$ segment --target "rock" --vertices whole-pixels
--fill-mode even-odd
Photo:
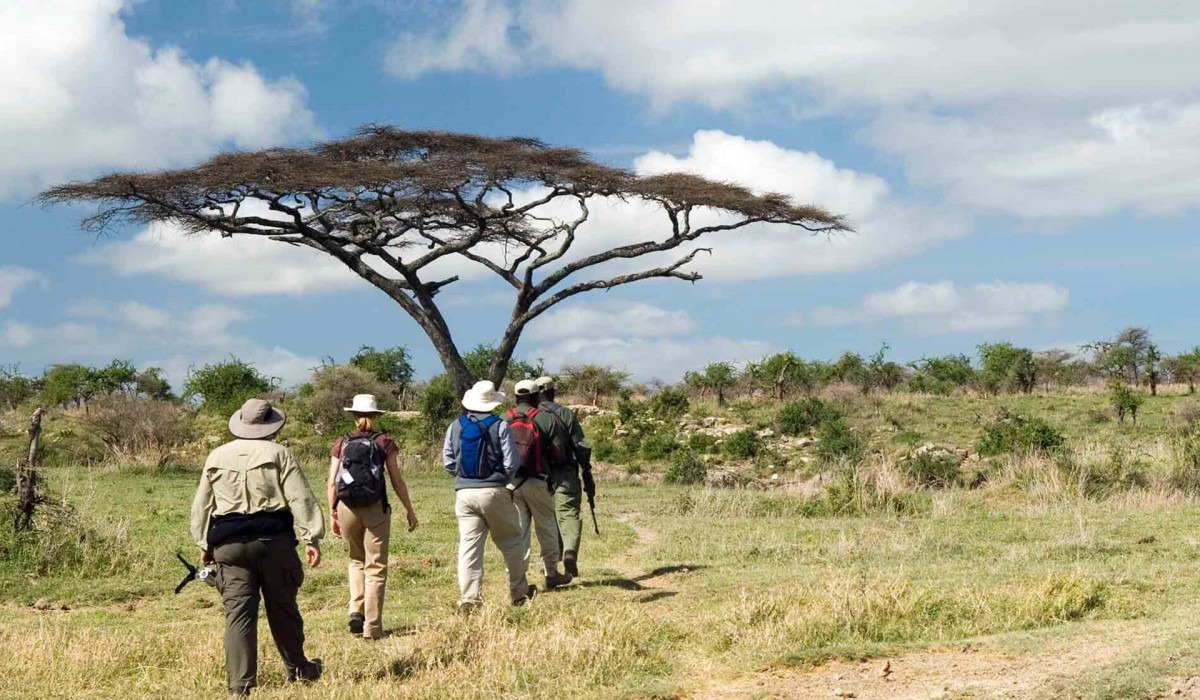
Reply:
[[[595,417],[608,416],[616,415],[616,412],[591,405],[569,405],[568,408],[582,421]]]
[[[701,426],[704,428],[712,428],[717,425],[717,418],[713,417],[706,417],[701,420]]]
[[[33,609],[40,611],[45,611],[50,609],[51,605],[47,598],[43,597],[37,600],[33,605]]]
[[[710,467],[705,476],[705,485],[711,488],[735,488],[739,486],[739,479],[736,473],[727,469]]]
[[[811,437],[800,437],[793,441],[793,446],[803,449],[813,446],[818,442],[817,438]]]
[[[776,434],[774,430],[768,428],[757,432],[757,436],[762,439],[767,439],[774,438]]]
[[[619,428],[614,431],[614,437],[624,437],[629,435],[629,430]]]
[[[853,698],[857,697],[856,694],[850,691],[846,691],[841,689],[836,689],[832,692],[835,697],[846,698]]]
[[[790,487],[788,490],[806,498],[812,498],[824,494],[833,480],[833,471],[825,471],[812,477],[805,481]]]
[[[779,480],[781,478],[780,477],[778,473],[774,473],[770,476],[770,480],[775,481]]]

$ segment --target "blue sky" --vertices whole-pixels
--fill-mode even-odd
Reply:
[[[409,346],[424,377],[440,369],[426,338],[392,302],[312,252],[241,247],[236,241],[182,241],[170,231],[123,230],[100,240],[78,230],[79,209],[44,210],[27,203],[44,185],[116,170],[185,166],[222,150],[298,144],[341,135],[366,122],[541,138],[552,143],[584,147],[605,161],[640,170],[683,169],[794,194],[848,214],[859,231],[843,240],[786,242],[773,232],[756,233],[701,264],[702,283],[655,282],[577,299],[532,327],[517,354],[562,363],[590,361],[619,365],[641,378],[670,378],[703,361],[751,359],[778,348],[824,359],[849,349],[868,354],[886,342],[898,360],[965,351],[999,338],[1042,349],[1107,337],[1126,325],[1147,325],[1169,353],[1200,343],[1193,303],[1200,246],[1194,234],[1200,179],[1200,10],[1164,0],[1112,4],[981,1],[966,8],[940,0],[823,3],[707,2],[682,15],[669,0],[408,0],[204,0],[186,4],[167,0],[13,0],[0,9],[0,364],[36,371],[58,361],[106,362],[115,356],[163,366],[179,381],[190,366],[237,354],[292,384],[323,358],[345,359],[361,344]],[[460,347],[495,341],[507,315],[501,288],[479,277],[446,290],[448,313]],[[656,225],[616,211],[596,228]]]

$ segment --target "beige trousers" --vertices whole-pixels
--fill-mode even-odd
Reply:
[[[556,575],[561,557],[559,529],[555,511],[554,496],[545,480],[530,478],[523,482],[519,479],[514,483],[521,484],[514,494],[514,499],[520,519],[521,539],[525,560],[527,565],[531,555],[532,530],[536,529],[545,575]]]
[[[348,545],[349,563],[350,613],[363,615],[365,619],[363,636],[367,638],[379,638],[383,636],[382,618],[387,576],[388,552],[391,524],[391,513],[384,511],[383,502],[363,507],[353,508],[338,503],[338,517],[343,537]]]
[[[482,602],[482,588],[486,537],[490,533],[493,541],[503,556],[507,567],[511,600],[515,602],[525,599],[528,595],[527,564],[521,540],[520,518],[511,493],[503,487],[459,489],[456,493],[456,514],[460,532],[458,566],[458,578],[460,589],[460,604],[478,604]]]

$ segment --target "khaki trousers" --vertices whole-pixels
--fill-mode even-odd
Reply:
[[[548,576],[557,573],[561,555],[559,539],[559,525],[556,517],[554,496],[545,480],[530,477],[523,482],[519,479],[515,482],[521,486],[514,491],[514,501],[517,507],[520,520],[521,538],[525,561],[527,565],[531,555],[532,530],[536,529],[544,571]]]
[[[288,536],[245,542],[232,542],[219,545],[212,552],[218,566],[216,582],[223,599],[226,624],[224,642],[228,683],[231,690],[240,691],[256,686],[258,663],[257,630],[260,596],[265,608],[268,624],[277,648],[287,668],[293,672],[303,668],[310,662],[305,655],[303,621],[296,602],[297,593],[304,576],[293,538]]]
[[[388,558],[391,524],[391,512],[384,510],[383,502],[355,508],[338,503],[338,520],[349,551],[349,564],[350,614],[363,615],[365,620],[363,634],[365,638],[375,639],[383,637],[382,614],[386,588]]]
[[[458,579],[461,593],[460,604],[472,605],[481,603],[486,537],[490,533],[493,541],[503,556],[507,567],[511,600],[515,603],[526,598],[528,594],[526,551],[522,547],[520,520],[513,496],[505,487],[493,487],[458,489],[456,493],[456,514],[460,532],[458,567]]]

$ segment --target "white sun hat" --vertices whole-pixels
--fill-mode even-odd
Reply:
[[[516,383],[515,388],[515,393],[518,397],[531,395],[539,393],[539,389],[535,381],[526,379]]]
[[[485,413],[493,411],[505,401],[504,393],[497,391],[493,382],[485,380],[478,382],[464,394],[461,402],[463,407],[470,411]]]
[[[536,384],[540,392],[555,388],[555,379],[551,376],[542,376],[536,380]]]
[[[378,408],[377,400],[374,395],[366,394],[361,394],[354,397],[351,406],[343,409],[344,411],[356,414],[371,415],[377,415],[386,413]]]

